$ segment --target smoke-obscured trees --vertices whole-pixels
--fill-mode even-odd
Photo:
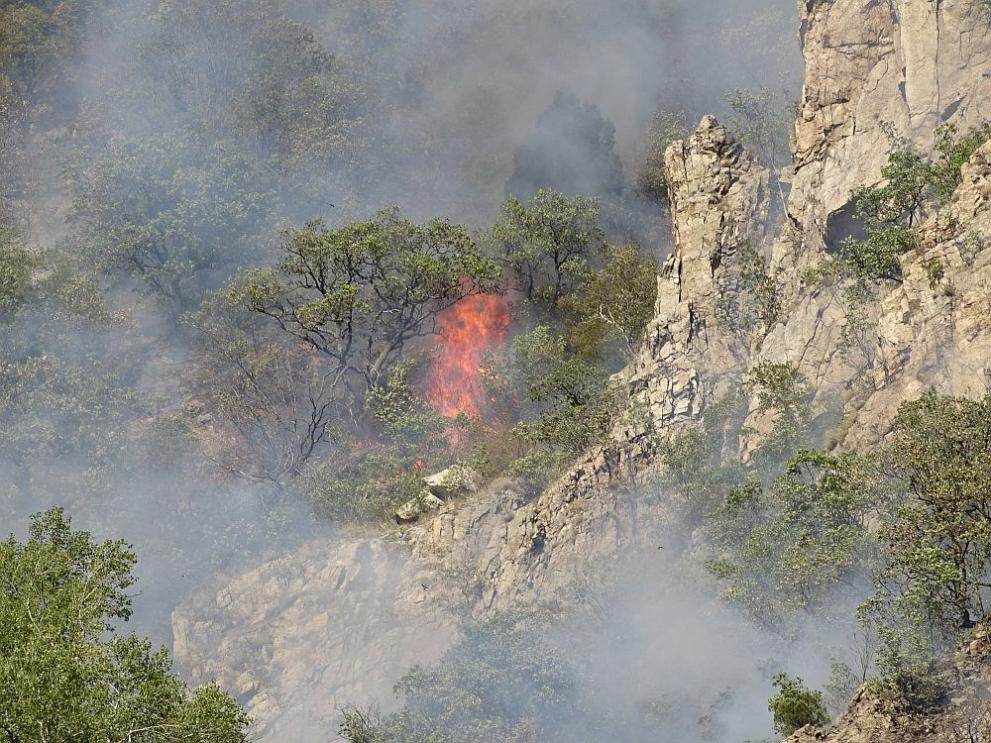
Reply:
[[[545,635],[550,627],[547,615],[523,613],[467,626],[464,638],[435,667],[412,669],[395,687],[405,701],[402,711],[384,718],[355,709],[344,712],[339,733],[353,743],[479,743],[492,740],[502,743],[534,743],[538,741],[573,739],[560,732],[563,727],[587,740],[609,740],[607,729],[601,737],[594,732],[595,727],[608,728],[602,720],[592,720],[582,714],[576,668],[566,661]]]
[[[154,19],[155,34],[148,63],[156,66],[178,112],[189,112],[199,127],[213,132],[216,137],[235,140],[259,163],[274,162],[281,171],[304,162],[340,163],[352,157],[362,131],[361,120],[366,94],[342,61],[330,53],[315,37],[313,31],[289,17],[289,6],[279,0],[194,0],[190,2],[162,4]]]
[[[834,600],[839,586],[853,587],[876,566],[876,545],[868,527],[882,505],[868,487],[860,460],[850,455],[837,456],[803,451],[791,459],[784,474],[765,487],[756,481],[732,488],[721,506],[711,515],[707,536],[723,556],[708,562],[709,570],[723,582],[726,597],[744,608],[755,620],[781,626],[797,614],[821,612]]]
[[[0,697],[0,736],[12,743],[31,740],[65,740],[96,741],[115,740],[208,743],[244,743],[248,719],[232,698],[211,685],[190,692],[173,672],[166,649],[153,651],[150,642],[134,635],[118,635],[117,624],[130,618],[135,554],[123,541],[95,542],[87,532],[72,530],[70,519],[58,508],[33,518],[29,538],[21,543],[12,536],[0,545]]]
[[[602,116],[597,106],[583,103],[571,91],[559,91],[548,109],[539,117],[531,134],[515,153],[515,171],[505,186],[507,195],[526,201],[545,189],[562,192],[570,196],[580,195],[604,198],[619,198],[623,193],[625,181],[621,162],[615,151],[615,127]]]
[[[257,173],[236,152],[201,141],[194,132],[185,130],[137,143],[108,141],[106,148],[78,151],[72,171],[73,207],[71,218],[77,228],[73,239],[97,267],[112,276],[121,273],[133,275],[177,313],[196,305],[206,289],[220,285],[233,264],[259,254],[260,230],[267,224],[270,197]]]
[[[465,298],[499,288],[499,267],[479,252],[465,229],[442,219],[419,225],[387,210],[373,219],[332,228],[317,222],[284,232],[279,266],[247,270],[189,319],[201,332],[206,393],[231,426],[237,442],[220,448],[227,452],[227,466],[237,473],[276,483],[301,475],[302,467],[342,434],[366,431],[375,423],[375,401],[396,400],[391,384],[398,364],[408,360],[410,346],[436,334],[438,315]]]

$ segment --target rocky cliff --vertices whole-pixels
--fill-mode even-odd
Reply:
[[[924,699],[914,699],[896,688],[870,682],[856,692],[848,708],[829,730],[817,730],[811,727],[803,728],[787,739],[786,743],[812,743],[819,740],[828,743],[981,743],[991,737],[991,636],[987,623],[982,623],[973,632],[970,639],[955,653],[935,666],[932,672],[933,692]]]
[[[800,0],[799,9],[806,74],[795,130],[793,191],[789,212],[807,234],[827,237],[842,236],[844,210],[853,187],[877,181],[893,136],[904,138],[922,150],[933,147],[935,127],[944,122],[966,127],[991,117],[991,40],[986,7],[976,0]]]
[[[807,74],[795,130],[795,163],[786,217],[776,234],[767,234],[771,195],[770,174],[714,119],[707,116],[689,137],[671,146],[665,159],[675,246],[660,275],[656,312],[639,355],[616,380],[629,401],[607,444],[591,452],[535,500],[506,483],[496,483],[470,499],[446,505],[435,517],[398,535],[315,543],[200,592],[174,613],[175,653],[183,666],[235,689],[260,722],[259,735],[275,740],[301,721],[328,730],[338,701],[388,700],[390,685],[409,665],[434,659],[457,638],[458,616],[486,614],[562,595],[635,550],[653,514],[627,487],[656,467],[657,443],[698,422],[710,404],[739,391],[753,365],[765,361],[794,364],[811,384],[819,410],[831,409],[841,423],[833,441],[840,446],[874,442],[884,436],[898,403],[931,386],[951,393],[975,395],[985,390],[991,339],[991,144],[975,154],[950,205],[923,227],[919,248],[903,257],[904,282],[884,290],[871,310],[858,319],[855,343],[847,308],[834,290],[804,285],[802,273],[822,259],[850,225],[850,189],[877,181],[894,136],[930,149],[936,125],[947,121],[965,128],[991,115],[991,29],[980,0],[802,0],[799,5]],[[748,243],[764,252],[782,289],[784,306],[773,326],[756,335],[732,331],[719,321],[720,306],[742,299],[740,254]],[[943,269],[937,281],[929,268],[936,260]],[[836,741],[887,739],[832,737]]]

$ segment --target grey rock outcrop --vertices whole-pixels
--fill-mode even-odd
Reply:
[[[854,187],[877,182],[890,147],[889,134],[905,139],[920,150],[933,147],[935,127],[944,122],[967,128],[991,117],[991,27],[983,3],[972,0],[799,0],[806,74],[795,130],[795,169],[790,209],[794,220],[807,232],[829,238],[830,227],[842,231],[841,213]]]
[[[501,554],[483,570],[482,603],[474,608],[477,614],[559,594],[587,575],[589,565],[611,562],[636,543],[639,504],[617,485],[634,481],[639,473],[652,465],[658,437],[672,436],[699,420],[707,404],[731,391],[745,367],[747,348],[738,336],[722,326],[717,315],[720,298],[738,289],[737,253],[745,242],[758,239],[769,205],[768,172],[713,117],[706,117],[690,137],[669,147],[665,160],[676,248],[661,270],[655,316],[640,354],[619,380],[629,398],[628,413],[613,430],[611,443],[592,452],[534,501],[514,513]]]
[[[221,579],[193,596],[173,613],[174,652],[180,666],[195,683],[215,679],[234,694],[256,721],[255,736],[265,740],[324,740],[334,728],[340,707],[374,700],[388,711],[394,683],[414,664],[435,661],[458,637],[457,620],[441,607],[424,602],[428,579],[404,573],[408,568],[408,549],[389,537],[310,542],[297,551],[269,561],[232,578]]]
[[[846,446],[869,445],[885,434],[899,405],[931,388],[941,393],[978,398],[988,390],[991,367],[991,143],[987,144],[963,167],[963,181],[949,205],[921,228],[918,248],[904,256],[902,263],[904,281],[880,300],[876,330],[876,347],[869,370],[871,391],[848,412]]]

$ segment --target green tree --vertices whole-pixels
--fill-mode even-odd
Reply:
[[[12,229],[0,224],[0,321],[10,319],[22,305],[28,301],[33,293],[37,282],[37,271],[42,264],[38,256],[19,244]]]
[[[724,582],[726,595],[760,621],[773,624],[802,612],[812,613],[825,608],[840,586],[855,584],[858,577],[868,575],[876,562],[877,547],[868,525],[879,512],[878,494],[866,485],[870,477],[863,464],[855,455],[834,455],[802,450],[789,462],[785,473],[766,488],[756,481],[732,488],[709,524],[711,543],[721,555],[707,564],[711,572]]]
[[[764,259],[748,240],[738,248],[739,283],[730,290],[721,293],[717,306],[719,320],[729,329],[740,334],[745,342],[751,333],[759,329],[765,338],[779,320],[782,312],[781,288],[777,276],[770,271]]]
[[[528,300],[545,311],[555,311],[560,300],[587,280],[591,269],[599,263],[605,250],[603,235],[597,224],[599,205],[596,199],[578,196],[572,199],[560,193],[546,189],[540,191],[526,204],[511,197],[503,204],[501,220],[493,227],[493,235],[502,248],[504,259],[517,278],[520,289]]]
[[[31,101],[35,105],[48,102],[66,76],[72,73],[75,56],[84,38],[85,24],[93,10],[101,6],[101,0],[15,0],[0,5],[0,91],[7,90],[15,99]]]
[[[377,742],[402,743],[527,743],[559,738],[565,725],[572,723],[579,729],[581,713],[575,668],[565,661],[546,636],[550,618],[540,613],[530,612],[467,625],[463,639],[432,668],[413,668],[395,687],[405,701],[403,711],[383,720],[355,711],[346,714],[340,732],[353,743]],[[580,733],[596,740],[586,725]]]
[[[822,726],[829,722],[829,716],[821,692],[808,689],[800,678],[790,676],[784,673],[778,673],[773,680],[773,685],[780,691],[769,699],[769,710],[772,714],[774,729],[779,735],[787,736],[805,725]]]
[[[737,89],[726,94],[725,99],[731,112],[730,129],[738,135],[745,146],[753,152],[765,165],[776,169],[790,161],[789,140],[790,130],[794,117],[787,102],[787,93],[779,94],[767,88],[757,90]]]
[[[879,592],[867,606],[882,623],[882,664],[891,674],[926,666],[930,658],[954,644],[960,632],[968,628],[975,619],[986,615],[991,563],[991,395],[979,400],[940,396],[933,392],[902,406],[896,418],[892,442],[884,460],[903,496],[893,518],[882,524],[878,535],[885,549],[887,564],[878,576]]]
[[[561,307],[568,312],[566,334],[571,348],[580,356],[590,359],[617,357],[629,362],[639,348],[649,322],[653,316],[657,293],[657,266],[654,258],[643,253],[637,245],[608,246],[603,267],[593,272],[586,282],[572,294],[561,299]]]
[[[465,229],[440,218],[422,225],[400,218],[396,210],[387,210],[370,219],[331,229],[316,221],[300,229],[288,229],[283,233],[282,259],[277,268],[246,271],[228,289],[228,299],[272,320],[284,331],[319,353],[329,365],[328,389],[337,400],[346,397],[363,405],[366,392],[380,382],[413,340],[434,335],[438,315],[470,295],[498,290],[499,267],[480,254]]]
[[[323,46],[309,28],[290,17],[289,7],[280,0],[189,0],[179,3],[162,3],[153,19],[152,53],[148,55],[149,76],[163,81],[177,112],[189,112],[198,130],[209,133],[215,141],[233,141],[257,164],[274,163],[280,172],[314,161],[339,163],[352,157],[359,146],[367,94],[340,59]]]
[[[29,538],[21,543],[12,536],[0,545],[0,739],[13,743],[31,740],[130,741],[192,741],[198,743],[243,743],[248,719],[231,698],[212,685],[189,692],[183,682],[171,672],[166,650],[153,651],[149,642],[133,635],[119,636],[115,627],[132,615],[128,589],[132,587],[135,556],[128,545],[120,541],[94,542],[88,532],[72,530],[69,518],[58,508],[32,518]]]
[[[206,290],[224,283],[235,261],[243,261],[260,248],[259,237],[266,223],[270,197],[257,186],[261,180],[242,157],[228,149],[203,143],[193,132],[182,130],[142,142],[110,142],[104,149],[93,148],[77,151],[70,173],[73,202],[71,220],[76,226],[74,241],[96,265],[108,273],[134,275],[178,313],[194,305]]]
[[[514,338],[506,352],[496,363],[497,372],[491,382],[498,388],[491,391],[494,397],[525,401],[514,410],[519,422],[514,427],[514,435],[526,444],[529,451],[513,465],[518,473],[532,477],[539,484],[555,474],[577,455],[604,437],[615,409],[614,396],[608,384],[608,372],[599,365],[568,353],[565,340],[546,325],[541,325]]]
[[[851,237],[843,241],[839,257],[844,274],[852,276],[860,283],[882,280],[901,281],[900,256],[916,245],[915,229],[923,219],[948,201],[961,180],[961,168],[979,147],[991,138],[991,124],[962,133],[953,125],[944,125],[936,132],[935,159],[911,151],[905,143],[896,141],[887,163],[882,169],[882,184],[873,186],[860,186],[851,194],[856,216],[863,222],[864,238]]]
[[[811,419],[811,394],[806,380],[794,365],[762,361],[750,369],[746,387],[751,393],[756,395],[756,412],[772,424],[768,430],[764,431],[754,458],[758,463],[774,465],[786,460],[808,437]]]

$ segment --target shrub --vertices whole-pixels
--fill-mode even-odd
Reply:
[[[773,680],[773,685],[779,689],[778,693],[770,698],[768,707],[773,717],[774,730],[782,736],[786,736],[807,725],[821,726],[829,722],[829,718],[821,692],[808,689],[800,678],[790,676],[784,673],[778,673]]]
[[[865,236],[861,238],[850,237],[843,241],[838,258],[841,275],[854,278],[859,283],[882,281],[900,281],[902,277],[900,256],[916,245],[915,227],[930,213],[946,204],[961,181],[961,168],[981,145],[991,139],[991,125],[986,124],[962,134],[954,125],[944,125],[936,131],[935,159],[923,156],[908,149],[904,142],[898,142],[882,172],[883,184],[859,187],[851,194],[856,216],[863,221]],[[821,277],[830,273],[823,271]]]
[[[600,213],[599,200],[580,196],[572,199],[553,190],[539,190],[526,204],[512,196],[503,205],[501,219],[493,228],[493,237],[501,245],[505,262],[516,277],[520,289],[527,299],[546,312],[554,312],[560,300],[587,280],[590,268],[601,260],[605,247],[602,232],[597,223]]]
[[[757,620],[772,625],[802,612],[822,609],[840,585],[853,583],[856,576],[866,574],[876,560],[876,543],[867,526],[878,510],[872,488],[866,487],[862,464],[854,455],[836,456],[819,452],[801,452],[792,459],[785,473],[766,487],[755,481],[731,488],[722,505],[711,518],[708,537],[720,553],[706,566],[725,586],[725,595]]]
[[[647,198],[659,202],[664,202],[667,197],[667,184],[664,169],[664,158],[666,150],[673,142],[686,136],[689,132],[688,113],[682,109],[673,111],[658,109],[653,115],[647,129],[645,140],[645,150],[637,174],[637,187],[641,194]]]

